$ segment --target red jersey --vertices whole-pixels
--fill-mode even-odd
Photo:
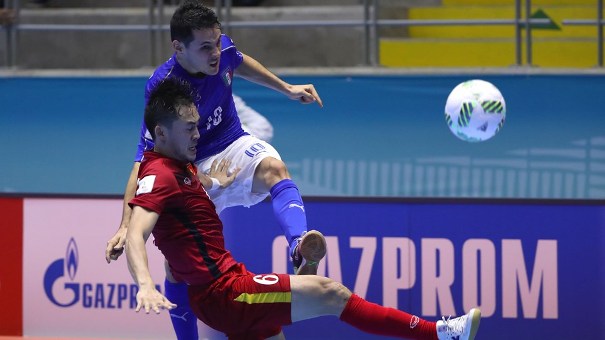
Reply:
[[[230,252],[225,249],[222,224],[211,201],[193,169],[195,169],[191,164],[178,161],[152,151],[146,151],[139,169],[136,196],[129,202],[129,206],[139,206],[160,214],[159,218],[153,230],[154,242],[167,260],[174,278],[192,285],[205,285],[217,279],[236,263]]]

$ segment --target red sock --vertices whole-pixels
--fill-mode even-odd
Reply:
[[[341,320],[365,332],[373,334],[423,340],[437,340],[436,323],[427,321],[399,310],[382,306],[369,302],[354,294],[353,294],[347,303],[340,317]]]

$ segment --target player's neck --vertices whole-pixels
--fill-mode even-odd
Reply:
[[[179,56],[179,54],[176,54],[176,59],[180,66],[188,73],[192,76],[199,78],[202,78],[206,76],[204,73],[194,70],[184,59]]]
[[[169,151],[170,150],[165,150],[163,147],[159,146],[156,144],[154,147],[153,151],[158,154],[166,158],[177,160],[178,159],[175,159]]]

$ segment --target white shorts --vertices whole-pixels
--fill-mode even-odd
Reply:
[[[279,153],[268,143],[250,135],[240,137],[224,150],[216,155],[211,156],[196,163],[198,170],[208,174],[212,163],[216,159],[220,160],[227,159],[231,161],[231,171],[236,168],[241,169],[233,184],[225,189],[209,192],[210,197],[216,206],[217,214],[227,207],[236,206],[243,206],[248,207],[257,204],[266,198],[270,192],[262,193],[252,193],[252,187],[255,170],[262,160],[267,157],[271,157],[281,160]]]

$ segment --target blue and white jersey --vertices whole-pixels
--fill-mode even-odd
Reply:
[[[219,71],[216,75],[205,75],[201,76],[189,74],[178,62],[175,54],[163,64],[157,68],[147,82],[145,92],[145,104],[149,99],[150,95],[154,88],[165,79],[169,77],[175,77],[189,82],[195,96],[194,101],[200,115],[200,120],[198,126],[200,137],[197,146],[196,162],[218,153],[223,150],[234,141],[240,137],[248,134],[242,129],[232,96],[232,84],[234,71],[243,61],[243,55],[238,51],[231,38],[223,34],[221,38],[221,53]],[[143,157],[143,152],[153,149],[154,144],[143,120],[138,148],[135,159],[139,163]]]

